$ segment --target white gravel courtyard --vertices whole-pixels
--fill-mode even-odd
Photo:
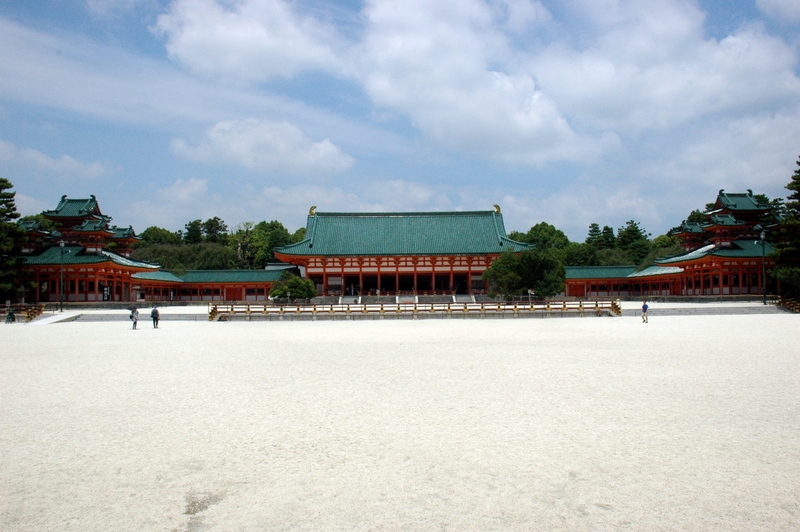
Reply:
[[[6,325],[0,328],[0,531],[83,531],[446,530],[642,530],[797,531],[800,522],[800,315],[662,316],[642,325],[639,318],[594,318],[252,322],[163,321],[156,331],[143,311],[137,332],[125,321]]]

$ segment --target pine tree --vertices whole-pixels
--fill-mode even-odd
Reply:
[[[18,297],[21,286],[19,282],[22,274],[22,261],[20,254],[24,235],[15,222],[20,216],[16,208],[14,197],[17,193],[9,190],[14,187],[8,179],[0,178],[0,300],[4,301],[9,300],[15,301]]]
[[[800,219],[800,158],[796,163],[798,167],[792,176],[790,183],[786,185],[786,189],[793,192],[786,198],[785,207],[794,218]]]
[[[773,256],[776,265],[771,274],[781,282],[781,290],[783,295],[796,298],[800,296],[800,158],[797,163],[798,166],[785,188],[793,192],[785,200],[786,216],[781,224],[780,237],[776,252]]]

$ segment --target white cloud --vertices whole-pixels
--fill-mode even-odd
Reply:
[[[17,211],[23,216],[38,214],[45,210],[53,208],[54,205],[49,205],[37,199],[21,193],[17,192],[15,196],[15,203],[17,207]]]
[[[176,180],[171,186],[157,190],[156,195],[160,200],[172,203],[186,205],[194,205],[201,202],[205,199],[208,192],[207,180],[203,179],[191,178],[186,180],[180,179]]]
[[[310,17],[303,17],[293,11],[289,4],[280,0],[242,0],[230,2],[219,2],[215,0],[176,0],[171,4],[169,13],[159,16],[155,30],[167,38],[167,51],[172,58],[203,74],[215,77],[225,76],[251,81],[280,77],[285,78],[307,69],[335,70],[340,60],[334,46],[338,38],[334,29]]]
[[[799,150],[797,140],[800,136],[800,109],[796,108],[783,114],[770,114],[754,115],[699,127],[667,156],[641,164],[639,173],[660,180],[668,180],[673,186],[688,190],[694,187],[712,191],[722,188],[741,191],[748,189],[774,197],[784,197],[787,192],[783,188],[790,179],[792,165]]]
[[[501,27],[505,21],[496,19],[496,12],[487,4],[478,0],[431,2],[423,0],[401,3],[379,0],[372,0],[363,11],[368,22],[364,45],[363,85],[376,104],[398,110],[408,115],[416,126],[432,141],[451,150],[462,151],[516,163],[539,165],[552,160],[593,159],[614,143],[613,137],[579,135],[571,126],[551,97],[537,86],[534,73],[516,68],[516,55]],[[538,4],[529,4],[540,19],[546,11]]]
[[[756,0],[756,3],[761,10],[772,17],[780,21],[800,22],[800,3],[795,0]]]
[[[0,161],[13,162],[44,171],[63,177],[96,178],[109,174],[108,169],[98,162],[92,162],[88,163],[80,161],[68,155],[64,154],[56,158],[52,157],[32,148],[18,148],[11,143],[0,140]]]
[[[204,139],[194,147],[182,139],[173,139],[172,148],[174,153],[187,159],[204,162],[221,162],[235,164],[256,172],[271,174],[286,172],[297,175],[324,177],[347,170],[354,163],[354,159],[342,151],[328,139],[316,142],[312,141],[296,126],[287,122],[276,122],[252,119],[239,121],[229,120],[219,122],[207,130]]]
[[[719,113],[738,113],[747,109],[791,103],[800,98],[800,82],[793,71],[797,56],[790,46],[754,27],[746,27],[720,41],[703,38],[703,14],[691,4],[660,2],[618,2],[627,8],[616,18],[606,14],[601,34],[592,46],[580,51],[552,45],[531,61],[531,69],[537,73],[542,88],[566,114],[578,117],[584,127],[611,129],[621,133],[650,128],[670,128]]]

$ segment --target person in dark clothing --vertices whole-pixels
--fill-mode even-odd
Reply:
[[[154,328],[158,328],[159,318],[160,318],[158,309],[155,306],[150,313],[153,323]]]

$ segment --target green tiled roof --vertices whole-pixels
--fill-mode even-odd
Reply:
[[[96,199],[93,194],[87,199],[68,199],[64,194],[55,210],[49,211],[44,211],[43,214],[48,217],[61,217],[66,218],[77,217],[81,217],[92,214],[102,216]]]
[[[168,271],[158,270],[160,271],[154,271],[140,272],[136,273],[131,276],[133,279],[155,281],[160,281],[180,283],[184,281],[179,277]]]
[[[453,255],[488,254],[533,249],[531,245],[510,240],[507,236],[501,214],[496,211],[468,211],[464,212],[359,213],[313,213],[308,218],[306,239],[298,243],[278,248],[274,251],[288,255],[338,256],[427,255]]]
[[[659,275],[676,274],[682,273],[683,269],[679,267],[673,267],[651,266],[641,271],[636,272],[636,266],[591,266],[589,267],[566,267],[566,279],[591,279],[600,280],[615,279],[649,277]]]
[[[733,242],[731,247],[724,247],[716,248],[711,254],[715,256],[724,257],[753,258],[759,258],[763,255],[767,256],[776,250],[770,242],[765,242],[763,248],[760,240],[751,240],[738,240]]]
[[[771,206],[761,204],[755,199],[751,190],[749,190],[745,193],[727,193],[720,189],[715,205],[714,211],[725,208],[734,211],[768,211]]]
[[[702,225],[697,222],[690,222],[684,221],[681,226],[681,231],[687,233],[692,233],[701,234],[705,232]]]
[[[22,257],[27,265],[59,265],[63,263],[64,265],[97,264],[110,261],[117,264],[134,268],[153,269],[158,269],[158,265],[151,264],[132,260],[107,251],[102,251],[99,253],[86,253],[84,248],[80,246],[64,246],[62,255],[61,246],[52,246],[41,250],[38,254],[24,256]]]
[[[566,279],[612,279],[625,278],[635,272],[637,266],[586,266],[582,267],[565,267]]]
[[[729,214],[723,215],[714,214],[709,217],[709,224],[703,224],[708,227],[712,225],[723,226],[741,226],[745,225],[744,222],[739,221],[733,216]]]
[[[114,226],[109,229],[115,233],[111,238],[115,239],[126,238],[133,238],[139,240],[141,240],[135,233],[132,227],[130,226],[126,228],[121,228]]]
[[[632,273],[628,276],[629,278],[646,277],[662,275],[675,274],[679,274],[683,272],[683,268],[676,267],[651,266],[640,271]]]
[[[18,220],[17,225],[22,231],[26,232],[38,232],[44,234],[49,234],[42,226],[39,220]]]
[[[713,243],[687,253],[671,257],[656,259],[656,264],[669,264],[697,260],[709,255],[721,257],[744,258],[757,258],[762,257],[762,253],[767,256],[775,250],[774,246],[766,241],[763,249],[760,241],[756,240],[737,240],[732,242],[730,247],[716,247]]]
[[[95,232],[102,231],[111,234],[112,232],[108,227],[108,222],[104,219],[88,219],[83,221],[80,225],[73,228],[75,231],[82,232]]]
[[[190,270],[179,276],[182,282],[189,283],[225,283],[244,282],[248,283],[267,282],[274,282],[279,280],[284,270]],[[287,270],[294,267],[291,265],[287,265]]]
[[[674,256],[657,259],[654,262],[658,264],[666,264],[678,262],[683,262],[691,260],[696,260],[705,257],[716,246],[713,244],[709,244],[689,252]]]

